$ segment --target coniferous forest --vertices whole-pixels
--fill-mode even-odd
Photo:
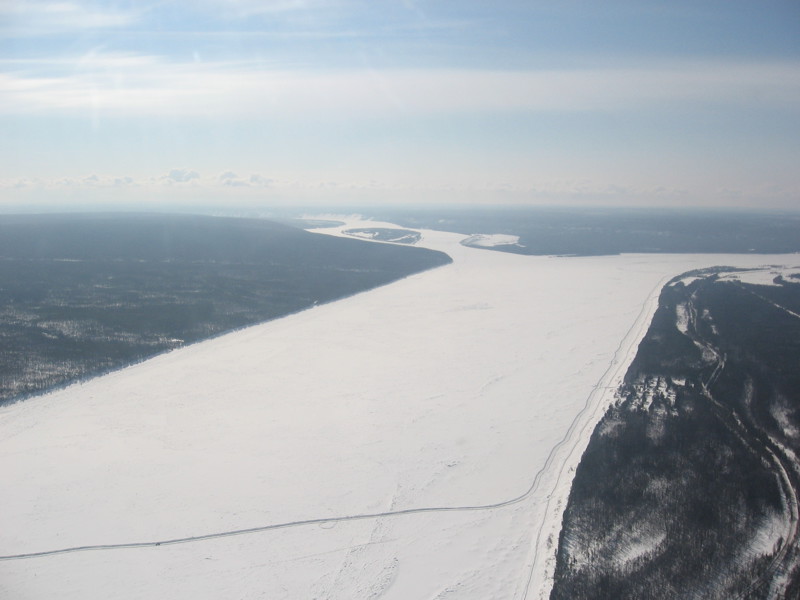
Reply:
[[[312,234],[301,229],[264,220],[182,215],[115,214],[5,215],[0,220],[0,402],[8,402],[129,364],[168,350],[249,325],[279,317],[394,281],[416,272],[449,263],[450,257],[435,251]]]
[[[785,599],[800,597],[800,550],[797,539],[800,468],[795,458],[800,446],[800,282],[776,278],[776,285],[753,285],[719,277],[718,269],[687,274],[673,280],[662,292],[658,310],[617,395],[617,400],[596,428],[578,469],[563,520],[552,599],[650,598]]]

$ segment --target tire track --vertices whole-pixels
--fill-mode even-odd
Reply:
[[[589,418],[580,426],[582,421],[591,411],[604,413],[597,399],[614,387],[607,385],[623,370],[627,370],[630,360],[623,360],[638,342],[630,337],[635,334],[639,342],[658,303],[658,292],[669,278],[664,276],[650,292],[635,321],[626,332],[616,350],[608,367],[599,380],[592,388],[581,409],[572,420],[564,435],[550,450],[542,466],[535,474],[528,488],[522,494],[494,503],[478,505],[434,506],[412,508],[379,512],[311,518],[183,537],[154,540],[104,544],[92,544],[0,556],[0,561],[27,560],[84,552],[141,549],[195,543],[245,535],[253,535],[276,530],[318,525],[436,513],[483,511],[497,510],[519,504],[531,497],[538,489],[543,477],[552,467],[558,453],[571,443],[577,444],[587,430],[595,426],[597,419]],[[527,574],[523,597],[527,600],[534,571],[539,561],[540,546],[546,520],[537,529],[532,559]],[[546,504],[545,514],[549,513],[554,499],[551,493]],[[563,469],[559,473],[555,487],[561,483],[564,473]]]
[[[305,519],[253,527],[171,539],[123,543],[86,545],[34,552],[0,556],[0,561],[32,559],[79,552],[150,548],[191,543],[236,536],[267,532],[274,530],[329,523],[337,523],[429,513],[446,512],[460,512],[493,510],[510,506],[524,501],[535,491],[544,472],[548,468],[557,449],[558,445],[551,450],[544,465],[537,473],[531,485],[524,493],[512,498],[492,504],[478,505],[421,507],[390,511]]]

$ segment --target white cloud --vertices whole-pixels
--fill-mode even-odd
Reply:
[[[625,180],[580,178],[550,180],[535,178],[526,183],[498,179],[480,184],[462,182],[445,184],[401,183],[368,179],[337,181],[309,176],[301,180],[274,180],[255,174],[245,178],[232,171],[223,172],[222,176],[202,177],[192,169],[174,169],[167,175],[156,177],[142,176],[138,178],[103,174],[55,178],[0,178],[3,199],[0,205],[34,201],[61,202],[65,197],[103,204],[108,201],[108,190],[113,189],[116,200],[137,203],[179,202],[199,202],[223,203],[230,198],[237,202],[272,203],[328,203],[335,204],[372,203],[425,202],[467,204],[476,203],[586,205],[667,206],[752,206],[754,197],[759,199],[761,208],[795,209],[799,190],[797,185],[746,185],[729,187],[709,186],[698,188],[637,184]]]
[[[223,185],[231,187],[271,187],[274,181],[259,174],[251,174],[248,178],[241,177],[236,173],[232,171],[228,171],[221,173],[218,179]]]
[[[255,186],[268,187],[273,186],[274,180],[270,179],[258,174],[252,174],[249,179],[249,183]]]
[[[219,11],[224,15],[230,17],[247,17],[255,15],[270,15],[291,14],[300,12],[314,14],[326,9],[339,9],[351,3],[341,0],[205,0],[204,4],[212,9]]]
[[[5,35],[19,36],[40,35],[78,30],[115,28],[129,25],[138,20],[138,14],[131,12],[112,10],[93,2],[14,1],[5,0],[0,2],[0,31]]]
[[[512,71],[451,69],[337,70],[271,70],[249,62],[174,63],[142,55],[93,53],[75,60],[74,68],[65,68],[62,58],[39,70],[27,62],[5,61],[6,72],[0,75],[0,86],[5,92],[0,99],[0,114],[89,111],[133,115],[253,117],[266,116],[304,118],[311,115],[385,116],[395,114],[430,114],[487,111],[565,111],[607,110],[672,106],[679,103],[800,107],[800,63],[774,62],[770,63],[686,62],[647,67]]]
[[[228,171],[223,173],[219,176],[219,180],[226,186],[237,187],[245,187],[249,186],[249,183],[238,176],[234,171]]]
[[[169,182],[182,183],[187,183],[200,178],[199,172],[187,169],[172,169],[163,179]]]
[[[246,180],[241,178],[237,174],[232,171],[226,171],[221,175],[220,174],[219,179],[222,183],[222,185],[226,185],[230,187],[249,187],[250,183]]]

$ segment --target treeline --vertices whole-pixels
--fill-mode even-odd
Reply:
[[[783,538],[792,516],[785,497],[787,490],[772,456],[787,460],[774,439],[797,451],[797,440],[788,435],[800,425],[800,390],[796,365],[800,359],[800,326],[759,296],[769,294],[776,298],[786,293],[718,281],[712,276],[686,287],[679,283],[663,289],[659,308],[620,390],[618,400],[598,425],[576,472],[561,531],[552,599],[699,598],[791,598],[798,588],[797,541]],[[676,323],[679,303],[692,312],[689,335],[682,334]],[[788,484],[797,492],[797,476],[789,460],[782,463],[791,476]]]
[[[445,254],[418,248],[387,245],[311,234],[299,229],[255,219],[234,219],[176,215],[38,215],[0,217],[0,402],[14,400],[129,364],[168,350],[232,330],[285,315],[387,283],[410,274],[451,262]]]

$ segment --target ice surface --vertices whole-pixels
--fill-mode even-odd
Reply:
[[[156,541],[312,519],[328,521],[176,545],[85,551],[0,562],[0,598],[378,598],[547,598],[561,518],[575,466],[649,323],[661,284],[685,270],[719,264],[750,266],[779,263],[781,257],[660,255],[557,258],[502,253],[463,246],[460,234],[425,231],[419,245],[448,252],[454,263],[337,302],[181,349],[90,382],[0,409],[0,475],[5,491],[0,520],[0,556],[90,545]],[[338,235],[347,228],[383,225],[347,218],[344,226],[323,232]],[[393,512],[385,517],[340,521],[336,517]],[[417,508],[455,509],[398,514]]]
[[[489,248],[498,246],[509,245],[519,245],[519,236],[507,234],[476,234],[465,238],[462,242],[463,244],[468,246],[485,247]]]

